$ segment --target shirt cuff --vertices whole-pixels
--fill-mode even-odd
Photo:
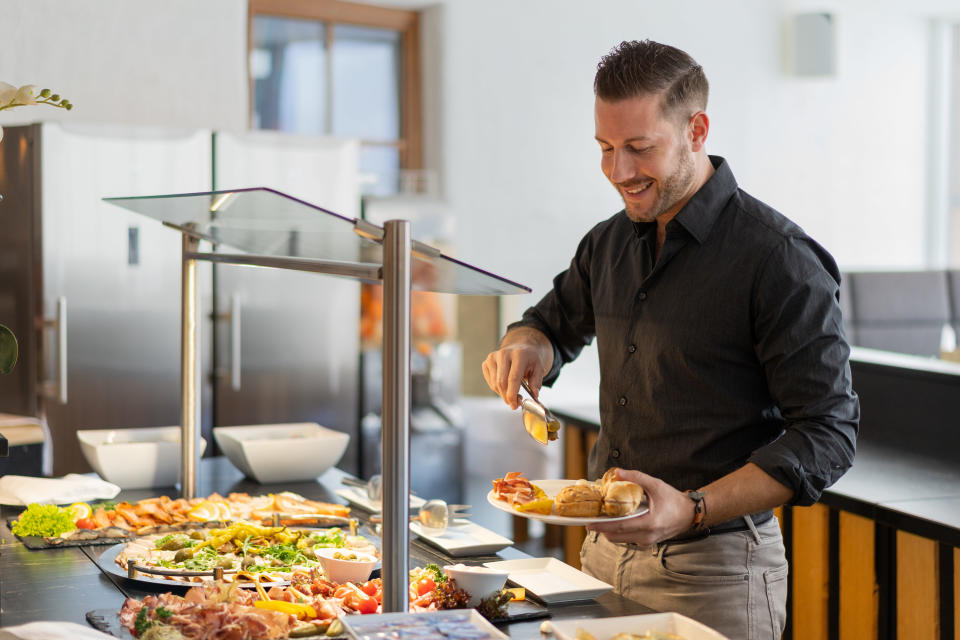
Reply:
[[[748,460],[756,465],[773,478],[793,491],[793,496],[788,504],[796,506],[809,506],[817,502],[826,488],[834,483],[850,466],[835,465],[825,461],[827,467],[811,469],[804,466],[796,454],[791,442],[793,434],[788,430],[782,437],[773,443],[754,452]]]

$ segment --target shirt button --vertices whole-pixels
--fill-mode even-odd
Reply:
[[[648,294],[644,291],[640,291],[637,295],[637,300],[642,301],[646,300]]]
[[[636,345],[632,344],[628,345],[627,349],[629,353],[635,353],[637,349]]]
[[[611,458],[612,458],[616,459],[620,457],[620,453],[619,449],[613,449],[610,453]]]
[[[625,406],[627,403],[627,399],[625,396],[621,396],[618,400],[619,407],[620,406]]]

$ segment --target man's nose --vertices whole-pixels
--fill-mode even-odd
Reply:
[[[610,172],[610,180],[615,183],[619,184],[630,181],[635,175],[635,168],[624,150],[615,150],[612,155],[612,164]]]

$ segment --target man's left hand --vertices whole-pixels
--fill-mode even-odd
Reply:
[[[643,488],[650,509],[646,514],[618,521],[597,523],[586,526],[588,530],[601,532],[609,541],[617,543],[633,543],[644,546],[667,540],[690,530],[693,524],[695,504],[687,495],[655,477],[633,470],[617,469],[618,479],[634,482]]]

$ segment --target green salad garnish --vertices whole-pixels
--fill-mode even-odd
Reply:
[[[322,532],[315,532],[310,535],[315,542],[314,546],[322,548],[339,548],[346,545],[345,535],[341,529],[334,528],[328,529]]]
[[[12,526],[12,531],[15,535],[24,536],[56,537],[64,533],[76,529],[70,509],[59,507],[55,505],[43,505],[32,502]]]

